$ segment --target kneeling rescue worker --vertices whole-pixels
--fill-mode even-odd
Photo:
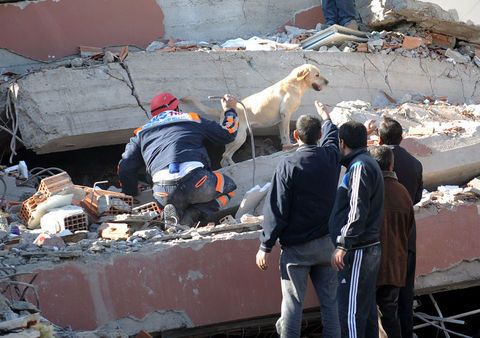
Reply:
[[[127,145],[118,166],[118,171],[123,193],[134,196],[138,195],[138,181],[137,172],[145,163],[147,172],[152,176],[154,196],[159,205],[163,208],[166,225],[171,225],[177,223],[190,226],[195,224],[228,203],[236,187],[232,179],[210,169],[210,161],[206,149],[203,144],[206,139],[218,144],[227,144],[235,140],[239,123],[237,114],[234,108],[238,101],[232,96],[227,94],[220,100],[226,115],[221,125],[215,122],[203,118],[193,112],[183,113],[179,108],[179,100],[170,93],[161,93],[153,98],[151,102],[151,111],[152,119],[138,130]]]

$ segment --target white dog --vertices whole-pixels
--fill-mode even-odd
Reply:
[[[242,101],[246,109],[247,116],[252,127],[270,127],[278,124],[282,146],[286,149],[293,147],[290,141],[290,122],[292,114],[297,110],[307,89],[321,90],[328,84],[328,80],[321,75],[319,70],[316,66],[305,64],[294,69],[288,76],[262,91],[244,98]],[[226,145],[226,149],[222,157],[221,163],[222,167],[234,164],[232,157],[235,152],[243,145],[247,137],[247,128],[243,106],[239,104],[236,109],[240,119],[240,124],[236,139],[231,143]],[[220,112],[213,109],[192,98],[184,97],[181,101],[192,104],[206,113],[212,115],[221,115]]]

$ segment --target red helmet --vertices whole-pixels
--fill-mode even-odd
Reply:
[[[179,100],[171,94],[166,92],[165,93],[161,93],[155,96],[152,100],[150,105],[151,113],[152,117],[153,117],[165,111],[170,110],[176,110],[179,104]]]

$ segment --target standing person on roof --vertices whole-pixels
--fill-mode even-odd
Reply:
[[[238,101],[230,95],[226,94],[221,101],[225,114],[224,122],[220,124],[203,118],[194,112],[184,113],[179,108],[179,100],[170,93],[161,93],[153,98],[151,102],[151,109],[152,119],[138,130],[127,145],[118,166],[118,172],[122,188],[122,192],[134,196],[138,194],[138,186],[137,172],[145,163],[148,173],[152,176],[154,196],[160,206],[164,208],[164,216],[167,224],[176,223],[190,226],[212,213],[218,211],[221,206],[225,206],[233,195],[236,186],[232,179],[210,169],[210,161],[203,143],[206,139],[221,144],[228,144],[235,139],[239,123],[237,115],[234,108]]]
[[[380,231],[383,220],[384,186],[382,173],[377,162],[367,153],[367,130],[363,124],[350,120],[339,128],[340,149],[343,157],[341,163],[347,170],[338,189],[335,202],[329,222],[330,233],[336,248],[332,256],[332,265],[338,272],[338,305],[342,337],[351,337],[365,338],[378,337],[378,321],[375,293],[381,253],[380,240]]]
[[[338,24],[347,28],[358,30],[358,24],[356,20],[356,13],[355,4],[354,0],[322,0],[322,6],[323,14],[325,18],[325,26],[330,26],[336,24]]]
[[[379,144],[384,145],[388,145],[392,150],[395,158],[393,171],[397,174],[398,180],[407,190],[412,200],[413,204],[417,204],[422,199],[423,183],[423,168],[421,162],[399,145],[402,140],[403,129],[399,122],[389,117],[384,117],[378,129],[379,138]],[[416,263],[416,226],[414,222],[408,241],[408,260],[405,286],[400,289],[399,300],[398,313],[402,330],[402,338],[412,338],[413,334],[413,312],[414,286]]]
[[[330,258],[334,248],[328,235],[328,221],[335,198],[340,169],[339,161],[340,157],[338,142],[338,130],[321,104],[316,100],[315,105],[318,113],[323,120],[323,125],[317,117],[310,115],[302,115],[297,121],[294,136],[299,145],[297,151],[286,158],[277,166],[272,182],[272,187],[265,201],[263,229],[260,240],[261,244],[256,257],[257,266],[263,270],[267,270],[269,255],[278,238],[282,247],[280,263],[282,298],[281,316],[277,323],[277,332],[282,337],[299,337],[300,333],[304,298],[309,275],[313,283],[320,302],[323,327],[322,338],[339,338],[340,334],[336,298],[337,283],[335,270],[330,266]]]

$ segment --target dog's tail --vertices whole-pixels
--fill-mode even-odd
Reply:
[[[210,107],[204,104],[195,98],[188,96],[186,96],[179,99],[180,102],[193,106],[198,109],[204,113],[205,113],[212,116],[219,117],[221,116],[221,110],[217,110]]]

